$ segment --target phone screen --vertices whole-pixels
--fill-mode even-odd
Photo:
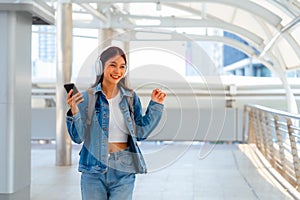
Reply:
[[[77,92],[78,94],[78,90],[74,83],[68,83],[64,84],[64,87],[68,94],[70,90],[73,89],[73,91],[72,95],[76,94]]]

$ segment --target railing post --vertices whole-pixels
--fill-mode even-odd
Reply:
[[[254,109],[250,108],[249,115],[250,120],[249,121],[249,131],[248,142],[251,143],[256,143],[255,125],[255,114]]]
[[[259,115],[257,116],[259,116],[258,120],[259,122],[259,126],[258,126],[260,133],[261,139],[260,143],[261,142],[262,149],[261,150],[265,157],[269,156],[268,155],[267,146],[266,133],[265,128],[264,113],[263,111],[259,111]]]
[[[274,115],[274,120],[276,132],[278,147],[279,145],[279,155],[280,159],[281,169],[277,167],[276,167],[277,169],[280,173],[281,174],[286,178],[288,179],[287,175],[285,174],[286,168],[286,164],[284,150],[283,141],[282,136],[280,130],[280,124],[278,122],[278,116],[276,115]]]
[[[272,133],[271,129],[271,125],[269,115],[270,114],[266,113],[265,112],[264,119],[266,126],[266,135],[267,133],[266,138],[266,144],[268,148],[268,156],[267,158],[273,167],[275,161],[274,148]]]
[[[244,105],[243,116],[243,139],[242,139],[244,143],[246,141],[246,137],[249,142],[249,132],[250,126],[249,128],[250,124],[250,111],[248,111],[247,107],[248,109],[247,105]],[[246,131],[248,127],[248,134],[247,135]],[[248,118],[247,116],[248,113]],[[247,125],[248,123],[248,126]]]
[[[297,191],[299,191],[300,193],[300,167],[298,153],[297,149],[297,145],[294,134],[294,130],[292,126],[293,126],[292,122],[290,118],[288,118],[287,121],[288,132],[290,141],[292,156],[293,157],[294,171],[296,179],[296,181],[297,187],[296,185]]]
[[[255,122],[254,125],[255,132],[256,134],[255,133],[256,144],[259,150],[262,151],[261,138],[261,132],[259,126],[260,126],[259,111],[260,110],[255,109],[254,112],[254,119],[255,117],[254,122]]]
[[[254,135],[255,137],[254,128],[253,122],[254,120],[253,113],[253,109],[252,109],[246,105],[244,107],[244,114],[243,131],[243,142],[251,143],[255,143],[255,140]]]

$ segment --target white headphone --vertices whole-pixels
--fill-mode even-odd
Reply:
[[[95,63],[95,71],[97,76],[98,76],[102,75],[103,71],[103,64],[101,58],[100,60],[100,56],[99,55]]]

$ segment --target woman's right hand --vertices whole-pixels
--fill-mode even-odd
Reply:
[[[72,96],[73,90],[72,88],[67,95],[67,102],[70,107],[72,113],[74,116],[77,112],[78,114],[79,109],[78,108],[78,104],[84,101],[83,96],[80,92],[79,92]]]

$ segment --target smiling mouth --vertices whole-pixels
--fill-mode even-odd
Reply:
[[[116,80],[120,78],[122,76],[116,75],[111,75],[112,78]]]

